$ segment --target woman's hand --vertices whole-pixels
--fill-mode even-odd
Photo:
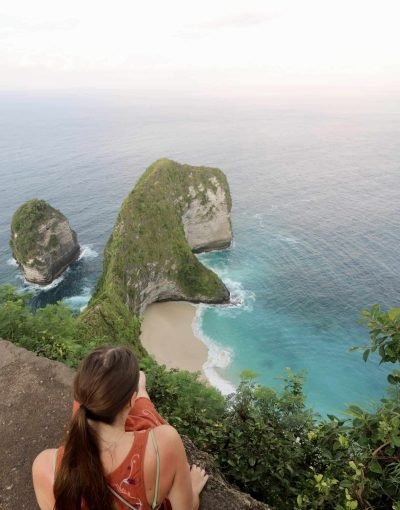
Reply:
[[[146,398],[150,399],[146,389],[146,376],[144,372],[142,371],[140,371],[138,386],[137,398],[145,397]]]
[[[192,483],[194,509],[197,509],[199,505],[199,496],[201,492],[208,480],[209,476],[205,471],[205,470],[198,466],[193,464],[190,470],[191,483]]]
[[[138,387],[140,389],[146,390],[146,376],[144,372],[145,371],[140,370],[139,380]]]

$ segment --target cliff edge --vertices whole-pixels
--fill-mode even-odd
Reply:
[[[7,341],[0,340],[0,510],[28,510],[37,509],[31,478],[31,469],[32,463],[37,454],[44,449],[58,447],[61,443],[72,408],[72,383],[74,372],[63,364],[40,357]],[[216,468],[213,461],[209,455],[198,450],[188,438],[183,438],[189,460],[204,466],[211,476],[202,494],[200,510],[219,510],[223,508],[231,510],[269,510],[268,506],[229,486]]]
[[[67,218],[58,210],[52,207],[43,200],[34,199],[25,203],[17,209],[12,219],[10,244],[14,257],[23,271],[27,281],[42,285],[49,284],[63,272],[79,255],[80,249],[75,232],[71,229]]]

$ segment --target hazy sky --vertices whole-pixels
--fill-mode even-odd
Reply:
[[[334,91],[340,93],[354,93],[360,91],[400,91],[400,0],[180,0],[139,1],[135,0],[12,0],[0,4],[0,90],[40,90],[82,88],[196,92],[230,95],[259,95],[283,91]]]

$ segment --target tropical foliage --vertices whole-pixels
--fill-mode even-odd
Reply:
[[[372,355],[378,354],[381,363],[388,363],[394,367],[388,378],[389,386],[387,395],[375,410],[366,410],[354,405],[347,407],[347,419],[330,416],[323,420],[305,407],[302,375],[288,372],[283,379],[283,387],[280,392],[258,385],[255,374],[244,371],[241,383],[236,393],[225,399],[214,389],[199,381],[197,375],[181,371],[168,371],[140,352],[142,367],[146,370],[149,388],[152,398],[162,414],[182,433],[189,435],[199,447],[211,453],[229,481],[279,510],[293,509],[298,510],[400,510],[400,385],[399,376],[400,348],[400,308],[384,312],[376,305],[368,312],[363,312],[362,321],[368,325],[371,343],[363,348],[365,361]],[[33,313],[29,305],[29,295],[18,293],[12,286],[0,286],[0,337],[8,339],[41,355],[76,366],[80,359],[97,344],[114,341],[120,344],[133,336],[140,324],[135,323],[130,330],[122,320],[121,331],[114,337],[93,335],[90,323],[84,322],[62,303],[47,306]]]

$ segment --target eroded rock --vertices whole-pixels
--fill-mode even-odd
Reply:
[[[71,228],[67,219],[62,213],[42,200],[32,199],[18,208],[13,217],[11,227],[11,238],[10,243],[15,259],[23,271],[27,281],[43,285],[49,284],[61,274],[79,256],[80,248],[76,234]]]
[[[229,247],[232,241],[232,230],[230,218],[230,207],[231,202],[228,190],[224,187],[216,177],[209,177],[207,190],[200,184],[198,191],[194,187],[190,187],[189,192],[190,200],[186,209],[182,216],[182,221],[186,238],[191,248],[195,253],[219,249],[223,249]],[[199,191],[202,198],[197,197]]]

